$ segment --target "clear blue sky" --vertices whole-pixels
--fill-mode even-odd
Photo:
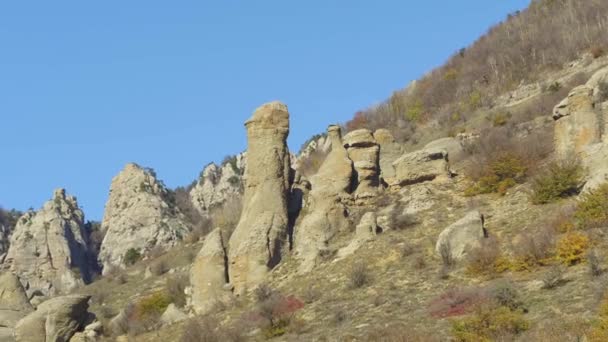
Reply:
[[[488,1],[484,0],[447,1],[443,0],[410,1],[396,0],[361,1],[355,0],[157,1],[18,1],[0,2],[0,207],[24,210],[30,207],[38,208],[50,197],[54,188],[64,187],[78,198],[89,219],[101,219],[111,180],[127,162],[133,161],[155,169],[169,187],[189,184],[207,163],[241,151],[247,146],[243,123],[257,106],[267,101],[278,99],[288,104],[291,114],[290,149],[296,151],[311,134],[324,131],[328,124],[347,121],[356,111],[386,99],[390,94],[446,60],[453,52],[470,43],[509,13],[527,6],[529,0]]]

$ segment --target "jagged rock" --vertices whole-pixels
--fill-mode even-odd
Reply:
[[[345,257],[354,253],[358,249],[366,242],[371,240],[375,238],[377,234],[379,229],[377,223],[376,213],[372,212],[368,212],[364,214],[356,228],[355,236],[349,245],[339,250],[337,254],[337,261]]]
[[[281,258],[281,251],[286,241],[288,224],[287,195],[290,188],[291,159],[286,142],[289,131],[289,115],[287,106],[279,102],[272,102],[259,107],[245,124],[248,136],[248,148],[247,152],[248,166],[245,171],[245,186],[242,213],[239,222],[230,239],[229,245],[230,279],[237,293],[241,293],[248,287],[253,288],[263,281],[267,272],[277,264]]]
[[[360,129],[348,133],[343,140],[344,146],[347,150],[349,158],[353,161],[353,164],[357,177],[355,193],[356,197],[365,198],[375,196],[378,190],[379,182],[379,154],[380,148],[376,142],[370,130],[366,129]]]
[[[64,341],[69,341],[72,336],[80,329],[84,327],[85,323],[91,318],[88,312],[88,302],[91,296],[83,295],[69,295],[71,296],[56,297],[43,303],[33,312],[19,321],[15,327],[15,336],[17,342]]]
[[[246,165],[246,153],[242,153],[230,159],[220,167],[212,163],[205,167],[196,184],[190,192],[190,197],[195,208],[203,215],[207,215],[211,208],[222,205],[229,197],[240,197],[243,190],[243,176]]]
[[[328,249],[328,242],[334,237],[337,232],[347,230],[349,225],[343,200],[349,197],[353,173],[352,161],[349,159],[347,150],[343,147],[339,126],[328,126],[328,137],[332,143],[331,151],[321,166],[317,174],[311,178],[311,188],[307,205],[300,214],[301,218],[295,227],[294,246],[295,254],[300,261],[299,272],[307,272],[312,270],[319,261],[322,253]]]
[[[104,267],[104,274],[113,267],[124,267],[124,257],[126,252],[131,249],[135,249],[142,254],[154,247],[158,246],[165,249],[175,245],[188,233],[189,229],[183,215],[175,205],[173,196],[157,178],[153,171],[130,163],[113,179],[102,223],[102,229],[106,234],[102,243],[99,258]]]
[[[6,226],[7,225],[0,224],[0,265],[2,264],[7,253],[10,245],[10,241],[11,231],[10,227]]]
[[[374,138],[380,147],[379,157],[380,177],[390,184],[396,175],[392,163],[404,154],[404,150],[403,146],[395,141],[395,139],[389,130],[385,129],[379,129],[374,132]]]
[[[395,182],[389,185],[398,185],[403,186],[437,179],[444,180],[450,177],[447,151],[443,149],[424,149],[405,154],[395,161],[393,164],[396,173]]]
[[[300,162],[305,159],[310,157],[313,153],[318,152],[328,154],[331,147],[331,142],[329,138],[324,134],[323,135],[319,135],[315,137],[311,140],[309,142],[296,157],[296,165],[295,169],[298,170],[300,167]]]
[[[582,85],[575,88],[570,92],[567,98],[563,100],[554,108],[553,115],[553,119],[556,121],[554,134],[555,144],[555,152],[559,158],[569,158],[580,154],[586,148],[591,145],[601,141],[600,133],[601,133],[599,117],[594,110],[593,93],[593,88],[586,85]]]
[[[224,289],[228,282],[228,268],[226,250],[221,228],[217,228],[208,234],[190,270],[191,298],[191,305],[197,313],[202,314],[208,313],[218,301],[222,302],[231,294]]]
[[[487,233],[484,227],[484,217],[479,211],[472,211],[459,220],[442,231],[439,236],[436,245],[436,252],[440,255],[447,252],[455,260],[462,260],[467,254],[467,252],[478,246],[481,240],[487,237]]]
[[[0,327],[14,327],[17,322],[33,310],[33,309],[29,302],[25,291],[17,276],[9,272],[6,272],[0,275]]]
[[[176,307],[172,302],[166,309],[162,315],[161,314],[160,321],[164,324],[170,324],[174,323],[188,319],[188,315],[187,315]]]
[[[449,137],[445,137],[430,142],[422,149],[435,150],[445,150],[449,157],[450,161],[461,160],[464,155],[464,150],[461,139]]]
[[[18,275],[30,297],[33,293],[39,292],[45,295],[60,293],[65,293],[89,281],[88,247],[84,225],[84,214],[79,208],[75,197],[66,195],[65,189],[59,189],[54,192],[53,198],[44,204],[43,208],[37,212],[28,212],[19,219],[11,238],[10,247],[4,262],[3,267]]]

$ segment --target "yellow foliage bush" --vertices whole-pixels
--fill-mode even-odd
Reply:
[[[521,157],[511,153],[505,153],[492,161],[487,165],[484,172],[484,176],[480,177],[478,181],[465,190],[465,196],[473,196],[478,194],[493,193],[497,193],[504,195],[509,188],[524,180],[527,169],[525,162]]]
[[[558,241],[556,247],[556,253],[555,257],[558,262],[568,265],[573,265],[585,260],[585,255],[590,243],[589,238],[585,235],[579,232],[568,232]]]
[[[608,183],[604,183],[597,188],[582,195],[574,215],[575,220],[579,227],[584,229],[587,228],[597,227],[608,223]]]
[[[524,318],[522,310],[512,310],[504,306],[500,306],[495,308],[481,307],[473,314],[462,319],[452,321],[452,335],[455,341],[464,342],[487,342],[499,340],[519,334],[529,329],[529,322]]]
[[[171,302],[169,295],[162,291],[161,292],[157,292],[141,299],[136,304],[134,313],[138,319],[143,319],[160,316],[165,310]]]

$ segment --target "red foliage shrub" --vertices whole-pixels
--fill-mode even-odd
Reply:
[[[479,304],[487,300],[485,292],[478,289],[451,289],[430,302],[429,307],[429,312],[432,317],[437,318],[445,318],[463,315],[469,313]]]

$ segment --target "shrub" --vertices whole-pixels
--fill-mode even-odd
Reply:
[[[498,127],[503,126],[507,124],[511,116],[510,113],[506,112],[501,112],[494,114],[491,118],[493,127]]]
[[[455,260],[452,254],[451,247],[451,246],[448,240],[445,241],[445,242],[440,245],[439,250],[443,266],[447,268],[451,267],[455,264]]]
[[[502,306],[493,308],[481,305],[475,313],[468,317],[458,320],[452,321],[452,335],[456,341],[466,342],[490,341],[507,339],[509,337],[515,336],[525,331],[529,328],[529,323],[523,316],[522,312],[518,310],[513,311],[506,307]]]
[[[360,288],[367,285],[371,282],[371,278],[369,270],[365,264],[361,263],[357,263],[351,267],[350,271],[349,276],[350,287],[355,289]]]
[[[467,257],[468,261],[467,270],[468,273],[474,275],[494,275],[506,271],[509,267],[508,261],[503,256],[502,258],[500,247],[498,241],[493,237],[484,239],[478,247],[470,251]]]
[[[511,268],[516,271],[525,270],[530,270],[535,267],[540,266],[544,266],[550,264],[552,260],[555,242],[555,231],[551,225],[540,226],[542,227],[537,231],[532,233],[528,232],[521,235],[513,252],[513,260],[511,263]]]
[[[242,333],[242,327],[238,329],[234,327],[230,327],[220,326],[216,319],[208,316],[200,317],[193,318],[187,321],[184,326],[180,341],[183,342],[240,342],[246,340]]]
[[[564,272],[563,266],[559,265],[554,265],[543,275],[542,280],[544,289],[553,289],[559,286],[565,282],[565,280],[563,276]]]
[[[142,319],[160,317],[165,310],[171,302],[170,298],[167,293],[161,291],[152,294],[141,299],[135,304],[135,309],[134,311],[135,315],[138,319]]]
[[[265,319],[268,324],[261,330],[266,338],[272,338],[285,334],[296,312],[304,307],[304,303],[293,296],[289,296],[285,297],[277,293],[271,297],[262,302],[258,303],[257,314],[256,316]]]
[[[556,257],[557,261],[566,265],[573,265],[585,260],[586,252],[590,244],[589,239],[587,236],[579,232],[569,232],[558,241],[556,245]]]
[[[603,273],[603,269],[599,258],[597,254],[594,250],[592,250],[588,252],[587,256],[587,260],[589,268],[590,275],[593,277],[597,277]]]
[[[499,306],[506,307],[513,311],[521,309],[526,313],[526,310],[518,292],[511,282],[505,281],[501,281],[493,286],[490,290],[490,294],[493,301]]]
[[[547,88],[548,91],[554,93],[558,92],[562,87],[561,83],[556,81],[556,82],[551,83]]]
[[[275,294],[275,290],[267,284],[263,283],[261,284],[255,288],[254,292],[254,296],[257,302],[260,303],[270,299]]]
[[[139,250],[134,248],[131,248],[125,252],[124,259],[124,263],[126,266],[130,266],[134,264],[140,260],[142,256]]]
[[[560,199],[578,194],[583,183],[584,172],[583,168],[578,160],[567,160],[569,161],[556,162],[552,163],[538,176],[533,180],[532,187],[531,201],[535,204],[544,204],[556,201]]]
[[[169,271],[169,268],[165,260],[157,260],[150,265],[150,270],[154,275],[159,276]]]
[[[527,168],[523,159],[515,154],[506,152],[499,156],[488,164],[485,168],[484,175],[474,184],[465,190],[465,196],[473,196],[478,194],[497,193],[504,195],[508,189],[525,179]]]
[[[405,212],[402,204],[400,203],[393,207],[390,213],[389,219],[391,228],[398,230],[402,230],[408,228],[417,224],[416,218],[412,215]]]
[[[458,316],[472,312],[476,306],[487,299],[479,289],[465,288],[459,289],[450,289],[430,302],[429,307],[429,312],[432,317],[439,318],[444,318]]]
[[[574,215],[575,220],[578,226],[583,229],[597,227],[604,225],[608,222],[608,183],[604,183],[595,189],[585,193],[581,197]]]
[[[589,51],[593,57],[594,58],[596,59],[604,55],[604,50],[601,46],[597,45],[595,45],[591,47]]]

